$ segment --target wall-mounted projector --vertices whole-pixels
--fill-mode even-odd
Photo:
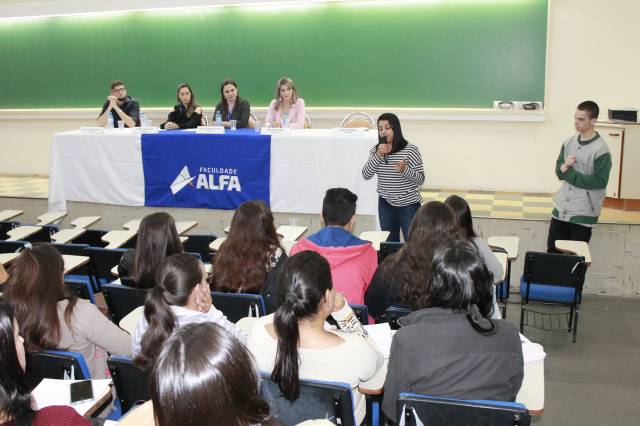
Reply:
[[[623,122],[629,122],[636,123],[640,122],[640,113],[639,115],[640,110],[631,108],[613,108],[608,110],[608,118],[610,121]]]

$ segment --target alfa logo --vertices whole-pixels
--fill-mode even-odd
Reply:
[[[170,187],[172,194],[174,195],[181,190],[187,185],[191,183],[195,178],[191,176],[186,164],[179,174],[174,180]]]

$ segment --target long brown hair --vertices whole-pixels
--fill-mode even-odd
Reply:
[[[299,96],[298,91],[292,79],[288,77],[283,77],[278,80],[275,92],[274,98],[276,101],[276,108],[279,109],[281,105],[280,90],[281,86],[286,86],[292,89],[292,95],[291,104],[292,106],[296,103]]]
[[[191,95],[190,101],[186,107],[185,113],[187,117],[191,117],[191,116],[195,110],[199,106],[195,99],[195,95],[191,87],[188,83],[183,83],[178,86],[177,91],[176,98],[179,106],[183,106],[179,96],[180,90],[183,88],[187,88]]]
[[[178,235],[173,217],[165,212],[158,212],[145,216],[141,222],[138,234],[133,269],[134,286],[142,288],[150,288],[154,287],[156,273],[160,262],[167,257],[173,254],[183,252],[183,248]]]
[[[433,255],[436,250],[448,242],[460,238],[460,230],[453,210],[446,204],[435,200],[424,205],[418,210],[410,227],[408,239],[403,247],[398,252],[386,259],[382,266],[383,280],[395,275],[399,289],[400,300],[406,305],[412,308],[418,308],[417,303],[422,298],[428,277]]]
[[[272,213],[263,201],[256,200],[245,202],[239,206],[234,215],[230,227],[228,237],[221,246],[214,263],[210,283],[215,290],[234,292],[257,293],[261,292],[273,259],[278,248],[283,251],[276,232]]]
[[[60,320],[58,316],[57,302],[67,299],[68,303],[64,313],[64,319],[68,327],[71,328],[71,317],[78,298],[71,295],[66,289],[63,278],[64,262],[59,252],[50,245],[41,245],[24,251],[12,264],[10,271],[10,277],[6,285],[7,289],[5,295],[12,305],[24,339],[27,351],[42,349],[57,349],[61,336]]]

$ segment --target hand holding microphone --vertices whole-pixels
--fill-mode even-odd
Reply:
[[[387,154],[391,152],[392,147],[391,145],[387,143],[387,141],[385,137],[379,137],[379,141],[377,149],[377,155],[383,158],[385,163],[385,164],[389,164]]]

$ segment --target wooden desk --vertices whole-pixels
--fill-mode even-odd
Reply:
[[[40,231],[42,228],[41,226],[27,225],[22,225],[24,226],[19,226],[6,232],[9,237],[6,241],[18,241],[23,240],[36,233]]]
[[[3,266],[8,264],[15,259],[21,254],[19,253],[0,253],[0,262]]]
[[[487,242],[490,247],[501,248],[507,251],[508,258],[510,261],[514,260],[518,257],[519,243],[519,238],[511,236],[493,236],[488,238]]]
[[[91,225],[100,220],[102,218],[99,216],[84,216],[86,217],[81,217],[77,218],[71,222],[71,225],[76,228],[86,228]]]
[[[196,226],[197,226],[198,222],[194,221],[177,221],[179,222],[175,222],[176,228],[177,231],[179,235],[181,235],[187,232]]]
[[[585,257],[585,263],[590,266],[591,263],[591,257],[589,248],[588,243],[582,241],[562,240],[556,240],[555,245],[556,249],[565,253],[581,256]]]
[[[37,225],[46,225],[54,223],[58,221],[67,215],[67,213],[65,212],[49,212],[42,215],[41,215],[37,218],[38,220]]]
[[[0,221],[6,221],[19,215],[23,213],[23,211],[19,210],[2,210],[4,211],[0,211]]]
[[[219,250],[221,245],[226,239],[226,237],[220,237],[210,243],[209,248],[214,251],[218,251]]]
[[[300,226],[282,225],[277,228],[277,233],[283,236],[283,240],[296,241],[305,233],[308,228],[305,226]]]
[[[89,262],[89,256],[66,255],[62,255],[64,263],[64,274],[67,274],[75,269],[85,265]]]
[[[507,253],[499,252],[493,252],[493,253],[502,267],[502,273],[501,277],[494,277],[494,282],[498,282],[506,280],[505,279],[508,268],[508,261],[509,261]]]
[[[135,230],[137,231],[139,229],[140,225],[142,219],[136,219],[128,221],[124,224],[123,225],[124,228],[128,230]]]
[[[122,318],[118,325],[121,328],[127,332],[132,335],[136,329],[139,321],[142,316],[143,316],[144,312],[144,306],[139,306]]]
[[[111,249],[115,248],[119,248],[133,238],[137,233],[137,229],[133,230],[116,230],[108,232],[101,237],[102,241],[109,243],[105,248]]]
[[[390,233],[389,231],[365,231],[360,234],[359,238],[363,240],[370,241],[376,251],[380,251],[380,243],[386,241]]]
[[[286,240],[281,240],[280,243],[285,250],[286,255],[289,256],[292,248],[296,243],[296,241]]]
[[[81,235],[87,231],[83,228],[72,228],[70,229],[64,229],[57,232],[51,236],[51,240],[56,243],[65,244],[70,242]]]

